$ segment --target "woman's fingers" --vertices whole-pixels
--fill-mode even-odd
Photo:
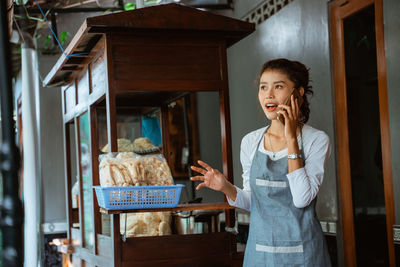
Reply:
[[[198,160],[198,164],[205,168],[207,171],[212,171],[213,168],[206,163],[200,160]]]
[[[288,115],[287,112],[282,110],[283,111],[278,111],[277,113],[282,115],[282,117],[283,115],[285,119],[285,123],[288,119]]]
[[[283,105],[279,105],[280,108],[281,106],[281,110],[280,110],[276,113],[282,114],[284,116],[285,120],[289,118],[291,118],[291,108],[289,106]]]
[[[198,190],[204,187],[206,187],[206,185],[203,181],[203,183],[200,183],[196,188],[196,190]]]
[[[213,168],[206,163],[200,160],[198,160],[198,164],[205,168],[205,169],[195,166],[191,166],[191,169],[195,171],[204,175],[206,175],[206,174],[208,171],[212,172],[213,170]]]
[[[286,113],[289,118],[293,118],[292,114],[292,110],[290,106],[284,105],[278,105],[280,106],[277,106],[281,108],[281,112],[283,112],[280,114],[284,114]]]
[[[214,169],[209,165],[206,163],[202,161],[198,160],[198,164],[202,166],[203,168],[198,167],[194,166],[191,166],[191,169],[203,175],[194,176],[190,178],[193,181],[203,181],[196,187],[196,191],[204,187],[206,187],[210,188],[214,190],[221,190],[223,183],[223,179],[221,182],[221,178],[224,177],[218,170]]]
[[[204,176],[194,176],[190,178],[192,181],[204,181],[205,180]]]
[[[292,99],[291,103],[292,113],[294,117],[297,117],[297,109],[296,105],[297,101],[297,98],[293,98],[295,97],[292,95]]]
[[[195,166],[191,166],[191,169],[195,171],[204,175],[208,172],[202,168],[197,167]]]

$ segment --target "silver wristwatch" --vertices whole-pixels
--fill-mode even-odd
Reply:
[[[288,159],[294,159],[292,160],[296,159],[301,158],[301,155],[299,154],[293,153],[288,155]]]

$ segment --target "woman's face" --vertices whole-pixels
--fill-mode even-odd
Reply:
[[[266,70],[261,76],[260,80],[258,97],[262,108],[266,116],[270,120],[277,120],[277,111],[279,111],[278,105],[283,104],[296,84],[289,79],[287,75],[282,72],[278,70]]]

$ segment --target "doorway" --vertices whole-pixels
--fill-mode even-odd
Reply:
[[[330,4],[334,75],[337,154],[339,184],[341,224],[342,228],[344,261],[346,266],[394,266],[394,248],[392,234],[394,219],[391,158],[386,83],[386,75],[383,30],[382,0],[352,0],[348,1],[338,0]]]

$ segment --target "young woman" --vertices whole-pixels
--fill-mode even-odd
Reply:
[[[267,126],[249,133],[242,140],[240,157],[243,170],[243,190],[230,183],[223,174],[202,161],[197,162],[204,168],[192,166],[192,169],[202,175],[192,177],[191,180],[202,181],[196,189],[206,187],[223,192],[226,196],[230,205],[249,210],[250,214],[250,222],[249,235],[245,253],[244,266],[292,266],[329,267],[331,264],[321,228],[315,214],[315,208],[316,196],[322,183],[325,165],[330,153],[330,144],[328,136],[323,132],[305,124],[308,120],[310,111],[307,96],[313,93],[309,84],[309,71],[302,63],[285,59],[275,59],[265,63],[260,71],[258,96],[260,105],[271,124]]]

